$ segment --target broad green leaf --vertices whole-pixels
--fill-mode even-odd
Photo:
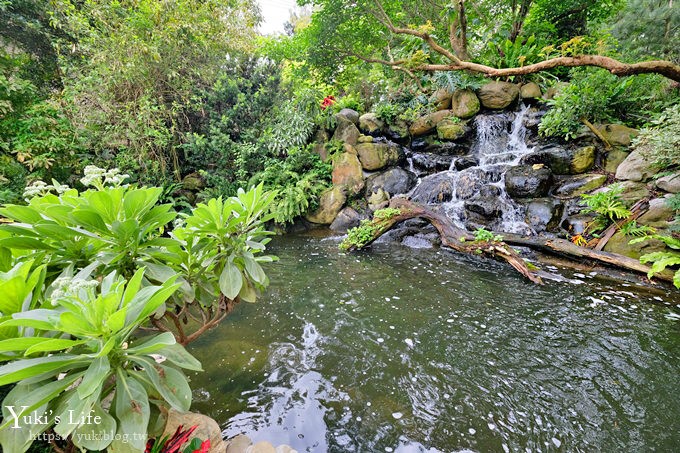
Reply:
[[[265,272],[259,264],[255,260],[252,256],[244,256],[246,270],[251,279],[255,282],[259,284],[264,285],[266,278]]]
[[[150,415],[150,408],[147,393],[142,384],[133,377],[127,377],[122,373],[118,373],[116,385],[115,408],[115,413],[119,422],[118,429],[121,439],[127,436],[129,442],[116,441],[109,447],[109,451],[121,453],[131,451],[135,451],[139,452],[144,451],[146,443],[146,436]]]
[[[166,347],[159,351],[158,354],[163,356],[171,363],[182,368],[197,371],[203,371],[201,363],[194,357],[180,344],[177,343]]]
[[[101,388],[108,378],[110,371],[110,365],[108,357],[104,356],[102,357],[98,357],[94,359],[86,371],[82,381],[77,388],[78,395],[82,398],[88,397],[95,392],[97,388]]]
[[[129,357],[134,361],[143,366],[142,372],[152,384],[152,388],[159,393],[161,397],[175,409],[181,411],[187,411],[191,404],[191,391],[185,376],[177,370],[160,365],[149,359],[140,357]]]
[[[0,366],[0,385],[8,384],[20,381],[27,378],[55,370],[60,369],[64,366],[76,365],[85,361],[82,357],[71,355],[58,355],[60,356],[44,357],[19,360]]]
[[[234,300],[241,290],[243,283],[243,278],[241,272],[233,262],[228,261],[220,275],[219,280],[219,286],[222,293],[226,297],[231,300]]]
[[[95,404],[93,408],[92,417],[99,417],[98,423],[90,422],[83,423],[73,431],[71,438],[74,444],[80,448],[92,451],[103,451],[110,445],[114,438],[117,430],[117,424],[115,419],[107,412],[103,410],[99,404]]]
[[[164,332],[159,334],[139,345],[130,348],[125,351],[129,354],[137,354],[139,355],[155,353],[169,346],[176,344],[175,336],[169,332]]]
[[[45,339],[46,341],[41,342],[34,345],[30,347],[26,350],[25,355],[29,355],[38,352],[49,352],[60,351],[66,349],[85,343],[85,340],[54,339]]]

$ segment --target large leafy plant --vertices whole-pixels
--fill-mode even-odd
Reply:
[[[180,368],[200,370],[200,364],[179,345],[172,334],[166,333],[138,339],[132,337],[179,287],[174,277],[159,285],[143,285],[144,270],[140,269],[127,281],[112,271],[100,281],[89,279],[93,266],[71,277],[69,268],[47,289],[45,297],[41,297],[32,273],[22,291],[34,290],[28,298],[34,307],[8,316],[4,313],[1,329],[14,328],[16,337],[0,341],[0,350],[6,363],[0,367],[0,385],[16,384],[3,401],[2,411],[4,422],[0,429],[0,443],[6,452],[24,452],[37,435],[49,429],[60,438],[69,438],[80,449],[97,450],[113,447],[118,451],[144,451],[149,422],[158,416],[159,409],[169,406],[181,411],[189,410],[192,392]],[[16,281],[17,276],[27,276],[25,269],[33,263],[28,261],[13,267],[8,273],[0,274],[0,284],[6,286]]]

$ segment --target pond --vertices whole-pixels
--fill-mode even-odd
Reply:
[[[282,259],[267,269],[272,286],[257,304],[240,304],[224,323],[192,345],[191,350],[202,362],[205,372],[191,376],[195,399],[193,409],[217,419],[228,437],[241,433],[276,444],[288,444],[302,452],[601,451],[674,451],[680,444],[680,316],[678,291],[667,289],[644,289],[589,273],[553,268],[568,280],[536,287],[502,264],[477,260],[443,250],[418,250],[392,244],[376,244],[369,252],[342,254],[337,251],[337,239],[306,236],[275,237],[269,248]]]

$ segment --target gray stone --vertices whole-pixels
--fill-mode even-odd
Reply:
[[[351,228],[357,227],[362,219],[366,218],[366,216],[363,216],[352,207],[344,207],[338,214],[333,222],[331,223],[330,228],[333,231],[341,233],[345,233]]]
[[[647,212],[638,218],[638,223],[641,224],[657,228],[662,228],[667,227],[670,221],[672,221],[675,215],[675,211],[671,208],[667,202],[668,200],[664,198],[657,198],[649,201],[649,206]]]
[[[446,110],[450,108],[451,104],[451,93],[446,89],[441,88],[435,91],[431,96],[429,100],[429,104],[434,104],[436,110]]]
[[[480,168],[476,168],[472,167],[465,170],[460,173],[456,186],[456,195],[457,199],[468,199],[477,194],[484,184],[486,173]]]
[[[228,441],[226,449],[226,453],[245,453],[248,447],[252,446],[252,442],[249,437],[242,434],[239,434],[233,438]]]
[[[337,140],[350,145],[356,145],[359,137],[361,134],[353,122],[343,117],[338,117],[338,123],[335,132],[333,136],[333,140]]]
[[[490,185],[485,185],[469,200],[465,201],[464,206],[466,210],[484,218],[489,220],[497,218],[502,215],[502,210],[500,204],[500,198],[501,191],[498,187]]]
[[[472,117],[480,111],[480,101],[476,94],[471,90],[466,89],[464,90],[456,90],[451,97],[451,111],[454,116],[463,119],[467,119]]]
[[[656,187],[667,192],[672,193],[680,193],[680,172],[676,173],[659,178],[656,182]]]
[[[526,206],[526,220],[531,227],[538,233],[546,231],[551,231],[558,227],[563,214],[564,206],[559,200],[552,198],[541,198],[530,201]]]
[[[536,168],[529,165],[521,165],[510,168],[505,175],[505,185],[507,193],[514,198],[535,198],[544,197],[548,192],[552,183],[552,173],[550,169],[545,167]]]
[[[416,188],[412,194],[411,199],[416,202],[430,204],[443,203],[452,200],[455,187],[454,186],[451,172],[441,172],[423,178],[421,182]]]
[[[588,224],[592,222],[594,218],[594,215],[577,215],[568,217],[562,222],[561,226],[572,235],[583,234],[588,226]]]
[[[528,83],[524,84],[520,87],[520,97],[524,100],[528,100],[541,99],[542,95],[541,89],[539,85],[533,82]]]
[[[452,158],[451,156],[441,155],[433,153],[412,153],[410,157],[412,163],[415,171],[421,176],[443,171],[448,170],[451,164]]]
[[[576,150],[568,149],[558,145],[547,145],[522,157],[520,164],[526,165],[543,164],[551,169],[554,174],[562,175],[577,174],[587,170],[592,167],[595,157],[595,147],[587,147]]]
[[[451,110],[441,110],[423,116],[415,120],[409,128],[409,131],[414,137],[421,136],[433,131],[440,122],[452,115]]]
[[[367,113],[359,117],[359,127],[361,130],[370,134],[376,134],[384,130],[385,126],[385,122],[377,117],[376,113]]]
[[[358,112],[352,109],[346,108],[345,108],[336,114],[336,118],[338,119],[341,117],[348,120],[356,125],[360,124],[359,123],[359,119],[360,117]]]
[[[397,164],[403,156],[400,146],[390,143],[377,143],[363,143],[356,146],[358,157],[362,165],[363,169],[368,171],[379,170],[388,166]]]
[[[663,242],[656,240],[647,240],[634,244],[629,244],[632,238],[619,231],[612,236],[604,247],[603,251],[620,254],[631,258],[638,259],[645,254],[661,251],[665,249],[665,245]]]
[[[374,212],[387,206],[389,202],[389,194],[382,189],[378,189],[378,191],[371,194],[367,197],[368,207],[370,210]]]
[[[574,197],[601,187],[607,181],[607,176],[600,174],[586,174],[584,175],[579,175],[563,179],[555,191],[555,195],[561,197]]]
[[[189,412],[184,413],[171,409],[169,412],[165,428],[161,438],[173,435],[180,425],[187,427],[192,426],[198,426],[192,435],[202,440],[210,440],[211,445],[209,453],[225,453],[227,447],[222,438],[222,431],[216,421],[209,417],[201,414]]]
[[[401,119],[397,119],[391,124],[387,128],[386,135],[391,139],[398,141],[400,141],[408,139],[410,135],[409,124],[405,121]]]
[[[651,162],[638,151],[633,151],[628,156],[618,167],[616,173],[616,179],[640,182],[645,182],[652,178],[658,171],[658,169],[653,168]]]
[[[456,170],[461,171],[471,167],[479,166],[479,161],[477,158],[470,156],[465,156],[460,158],[456,159],[454,166]]]
[[[517,100],[520,91],[517,85],[506,82],[491,82],[482,86],[477,93],[482,105],[486,108],[493,109],[503,109],[509,106]]]
[[[366,192],[367,196],[377,192],[381,189],[388,193],[391,196],[406,193],[414,187],[417,181],[416,175],[399,167],[395,167],[383,172],[371,175],[366,181]]]
[[[329,225],[333,222],[343,206],[346,200],[346,196],[343,189],[337,185],[321,193],[319,204],[319,208],[315,212],[307,214],[305,218],[310,222],[318,224]]]
[[[646,184],[632,181],[625,181],[619,184],[623,189],[621,196],[625,205],[629,207],[631,206],[641,199],[645,198],[649,196],[649,190]]]
[[[617,170],[620,164],[627,158],[630,153],[629,151],[620,147],[615,147],[608,151],[606,157],[605,171],[609,173],[616,173]]]

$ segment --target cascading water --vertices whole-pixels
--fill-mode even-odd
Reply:
[[[496,230],[520,233],[533,233],[523,218],[523,209],[506,194],[504,174],[509,168],[518,164],[522,156],[532,151],[526,141],[527,130],[524,123],[531,107],[523,104],[517,112],[490,113],[478,115],[474,120],[476,135],[470,156],[477,160],[478,164],[457,172],[454,165],[457,159],[453,158],[449,172],[444,172],[449,179],[452,187],[452,199],[444,204],[447,215],[461,227],[481,224],[485,224]]]

